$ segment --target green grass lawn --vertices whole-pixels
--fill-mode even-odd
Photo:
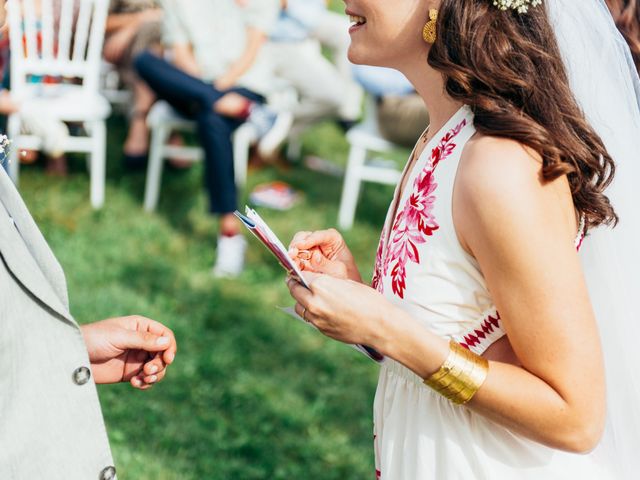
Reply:
[[[110,120],[106,206],[99,213],[90,210],[88,177],[82,158],[72,160],[70,177],[58,180],[45,175],[39,165],[22,169],[21,189],[27,203],[66,271],[73,313],[81,323],[124,314],[141,314],[164,322],[174,329],[180,346],[177,360],[165,381],[150,392],[138,392],[126,385],[100,387],[100,396],[121,480],[216,479],[364,479],[373,477],[372,421],[371,412],[378,367],[352,349],[331,341],[280,313],[275,307],[292,304],[284,283],[284,273],[260,244],[250,241],[246,271],[238,280],[216,280],[209,275],[215,254],[216,221],[206,215],[200,165],[183,172],[166,170],[158,213],[146,215],[141,208],[145,173],[125,173],[120,166],[120,150],[124,136],[124,122],[117,118]],[[267,168],[250,174],[249,188],[261,182],[282,178],[304,193],[302,203],[286,213],[260,211],[285,242],[299,229],[319,229],[335,225],[342,179],[324,176],[295,165],[288,169]],[[346,234],[366,278],[370,276],[380,228],[391,194],[391,189],[372,185],[364,189],[355,228]],[[348,147],[342,135],[332,124],[325,124],[307,133],[303,152],[318,154],[344,165]]]

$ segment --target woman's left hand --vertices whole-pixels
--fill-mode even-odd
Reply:
[[[377,291],[361,283],[308,272],[304,272],[305,279],[311,288],[308,290],[292,277],[286,281],[292,297],[298,302],[295,307],[296,313],[312,324],[327,336],[339,341],[350,344],[363,344],[384,351],[386,320],[392,307]]]

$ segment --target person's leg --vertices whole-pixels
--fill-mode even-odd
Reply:
[[[212,110],[202,112],[196,116],[199,139],[205,152],[204,180],[209,197],[209,207],[212,214],[219,215],[221,219],[220,226],[221,234],[229,236],[239,233],[239,224],[233,214],[237,208],[237,191],[235,182],[232,137],[235,130],[242,124],[243,120],[219,114]],[[250,102],[260,103],[264,101],[263,97],[243,88],[236,88],[232,93],[240,96]]]
[[[168,102],[178,111],[184,115],[194,117],[203,112],[213,111],[228,117],[244,119],[248,116],[252,105],[257,102],[262,103],[265,99],[259,95],[242,88],[233,88],[227,91],[219,91],[212,83],[206,82],[192,76],[181,70],[162,58],[146,50],[137,56],[134,62],[139,75],[151,88],[159,98]]]
[[[216,90],[212,84],[205,82],[186,73],[165,60],[149,52],[145,51],[137,56],[133,63],[140,77],[144,80],[160,99],[165,100],[181,113],[188,116],[195,116],[205,111],[212,111],[216,102],[223,97],[224,93]]]
[[[49,175],[58,176],[66,176],[68,172],[68,168],[67,159],[65,155],[65,148],[69,134],[69,128],[64,122],[53,119],[49,119],[41,123],[42,139],[42,151],[46,157],[46,170]],[[39,112],[38,116],[42,115]]]
[[[205,185],[208,191],[210,212],[215,215],[225,216],[234,212],[237,208],[237,192],[235,182],[232,137],[235,130],[242,124],[243,120],[222,115],[212,110],[202,112],[195,117],[197,123],[199,140],[205,152]],[[245,99],[252,102],[259,102],[264,99],[259,95],[245,89],[234,89],[233,93],[241,96]],[[223,231],[222,234],[233,234],[238,233],[239,227],[231,231]]]
[[[204,173],[204,179],[209,198],[209,209],[212,214],[222,216],[233,213],[237,207],[237,194],[234,175],[232,135],[241,122],[237,120],[225,117],[213,111],[203,112],[196,116],[199,139],[205,152]],[[226,231],[221,233],[228,234],[238,233]]]
[[[328,10],[318,19],[317,26],[311,34],[313,38],[317,39],[331,50],[332,59],[343,77],[348,80],[352,79],[351,64],[348,59],[347,53],[351,42],[349,31],[349,21],[347,17]]]
[[[204,179],[209,198],[210,213],[221,216],[221,235],[234,235],[239,233],[239,225],[233,214],[237,208],[237,191],[235,183],[233,149],[232,140],[233,132],[242,124],[243,120],[226,116],[212,110],[207,110],[196,115],[195,119],[197,123],[199,139],[205,152]],[[263,97],[243,88],[235,88],[230,94],[241,96],[246,101],[261,103],[265,101]]]
[[[319,43],[313,39],[308,41],[284,43],[272,43],[267,46],[267,51],[275,66],[277,75],[287,81],[299,94],[300,100],[293,111],[297,127],[307,126],[325,118],[338,116],[339,110],[346,99],[347,90],[346,83],[334,65],[322,55]]]
[[[198,132],[202,144],[205,150],[204,178],[209,200],[210,213],[219,216],[219,230],[216,259],[213,269],[213,274],[218,277],[227,276],[237,276],[242,272],[246,247],[246,241],[240,231],[241,226],[233,214],[237,207],[237,193],[234,175],[232,136],[234,130],[241,124],[240,120],[229,118],[212,111],[202,112],[197,116]]]
[[[146,163],[149,144],[149,134],[146,119],[148,113],[156,99],[155,95],[145,82],[138,76],[134,69],[133,62],[137,55],[145,51],[151,51],[161,55],[163,51],[162,44],[162,20],[145,21],[135,27],[135,33],[126,47],[120,51],[119,58],[107,59],[117,66],[121,82],[125,88],[132,93],[132,104],[130,108],[129,130],[123,148],[125,164],[129,166],[141,166]],[[105,43],[105,56],[107,51],[107,47]]]
[[[146,121],[146,117],[156,98],[152,90],[140,79],[135,79],[131,82],[133,97],[133,105],[127,137],[123,148],[125,155],[133,157],[144,156],[147,154],[149,143],[149,133]]]
[[[327,10],[320,18],[315,30],[311,33],[312,37],[317,39],[331,50],[332,59],[343,79],[347,84],[347,91],[346,100],[342,105],[340,111],[340,115],[342,119],[349,122],[353,122],[360,116],[363,96],[363,90],[355,81],[353,77],[352,65],[348,59],[348,50],[351,42],[348,31],[349,25],[348,19],[343,15]]]
[[[213,85],[204,82],[187,74],[163,59],[149,52],[144,52],[135,58],[135,66],[140,75],[149,85],[159,97],[167,101],[181,113],[191,116],[197,122],[199,139],[205,151],[205,184],[209,193],[211,213],[222,215],[235,212],[236,206],[236,193],[233,168],[233,151],[231,138],[234,130],[243,122],[231,115],[218,113],[215,109],[216,102],[225,97],[242,100],[237,105],[242,105],[263,100],[261,96],[242,88],[234,89],[228,92],[221,92],[215,89]]]
[[[64,156],[67,140],[69,136],[69,129],[65,123],[47,115],[37,108],[24,108],[20,113],[21,117],[22,133],[35,136],[40,138],[42,143],[41,151],[47,158],[47,165],[46,169],[49,174],[60,176],[66,175],[67,171],[67,164],[66,157]]]

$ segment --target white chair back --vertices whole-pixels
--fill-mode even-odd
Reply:
[[[99,87],[100,63],[109,4],[108,0],[9,0],[8,4],[11,50],[11,88],[19,99],[26,86],[28,75],[45,75],[78,78],[82,80],[83,87],[91,92],[97,92]]]

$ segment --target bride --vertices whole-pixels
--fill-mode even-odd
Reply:
[[[634,478],[640,466],[634,447],[640,445],[638,359],[633,353],[640,331],[638,314],[631,304],[637,297],[639,260],[634,243],[640,234],[636,183],[640,178],[636,156],[640,137],[639,84],[631,58],[602,0],[346,0],[346,12],[352,17],[350,59],[355,63],[393,67],[406,74],[428,107],[432,123],[414,149],[393,198],[379,244],[372,288],[363,284],[351,253],[336,230],[297,233],[289,251],[309,277],[310,291],[291,278],[287,281],[299,315],[329,336],[343,342],[369,345],[384,354],[374,406],[374,439],[377,475],[381,479],[426,479],[579,478],[583,479]]]

